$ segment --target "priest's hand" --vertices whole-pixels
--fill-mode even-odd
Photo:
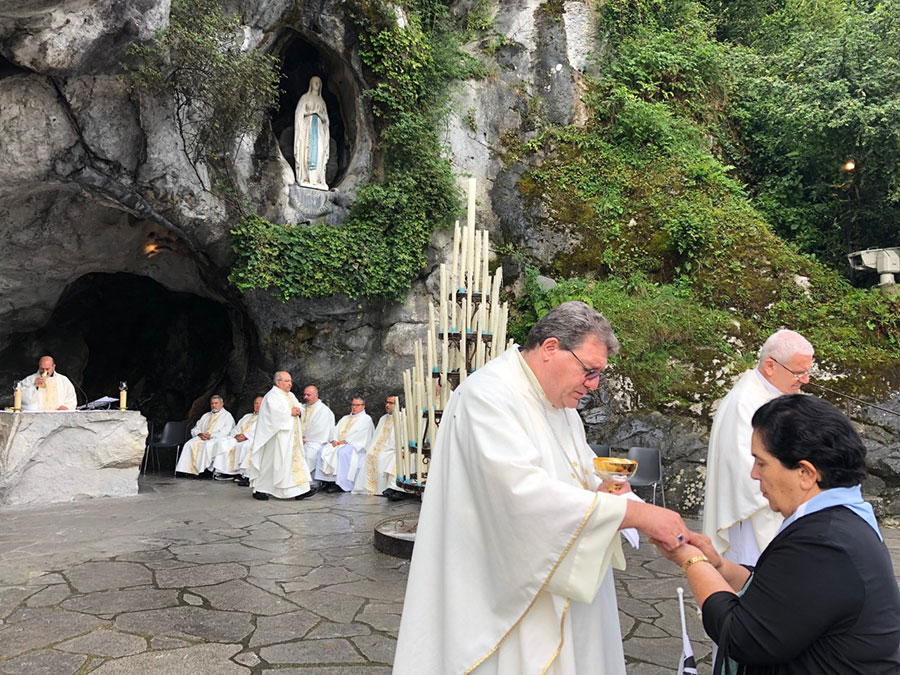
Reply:
[[[626,482],[624,483],[620,483],[608,481],[602,481],[598,488],[598,492],[602,492],[612,494],[623,495],[632,492],[630,484]]]
[[[211,438],[211,434],[204,432],[203,432],[199,434],[199,438],[204,441],[206,441],[210,439]]]
[[[45,386],[46,378],[41,376],[34,379],[34,387],[39,388]]]
[[[302,411],[299,407],[292,407],[291,410],[291,415],[294,416],[300,416]]]
[[[239,433],[234,437],[238,442],[242,442],[247,440],[247,438],[243,433]]]
[[[685,543],[690,532],[679,514],[673,511],[644,502],[628,500],[626,504],[626,514],[619,529],[631,527],[637,528],[641,532],[655,540],[667,550],[672,551]]]
[[[331,443],[333,447],[337,447],[341,445],[346,444],[346,441],[340,441],[336,440]]]

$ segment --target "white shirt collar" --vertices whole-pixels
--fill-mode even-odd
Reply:
[[[763,374],[758,367],[754,369],[756,374],[761,380],[764,384],[767,389],[772,393],[778,396],[784,395],[785,393],[772,384]]]

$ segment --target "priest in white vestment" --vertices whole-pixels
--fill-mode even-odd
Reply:
[[[335,418],[333,413],[327,405],[320,399],[317,387],[310,385],[304,389],[303,397],[305,405],[301,420],[303,431],[304,451],[309,471],[311,475],[315,472],[318,456],[322,448],[332,440],[335,423]]]
[[[394,664],[395,675],[483,674],[624,675],[625,665],[611,567],[625,567],[618,530],[634,526],[673,549],[686,539],[688,531],[678,514],[653,505],[600,492],[580,417],[574,409],[581,397],[598,386],[609,353],[615,353],[619,345],[607,321],[583,302],[567,302],[551,311],[531,329],[524,353],[515,346],[468,377],[452,395],[439,427],[419,519]]]
[[[364,460],[366,450],[371,443],[375,430],[371,417],[365,412],[365,402],[362,397],[356,396],[351,399],[351,413],[342,417],[335,426],[332,435],[331,442],[325,445],[319,453],[315,477],[324,483],[331,483],[325,490],[332,491],[338,490],[351,491],[358,470]]]
[[[27,412],[65,410],[75,410],[77,406],[77,399],[74,387],[67,377],[56,372],[54,359],[49,356],[44,356],[39,359],[38,372],[25,377],[18,386],[22,394],[22,411]]]
[[[214,479],[219,480],[230,480],[246,471],[243,467],[247,466],[245,461],[252,443],[259,412],[263,397],[259,396],[254,401],[253,412],[244,415],[234,426],[227,437],[213,441],[213,459]]]
[[[264,397],[261,405],[252,448],[248,459],[250,485],[255,499],[267,500],[271,496],[283,499],[301,499],[315,494],[316,490],[311,485],[310,476],[303,452],[300,402],[291,391],[292,381],[290,374],[284,371],[280,371],[275,374],[273,387]]]
[[[768,338],[761,349],[757,366],[743,373],[736,384],[720,403],[712,425],[708,455],[703,517],[703,533],[709,536],[717,550],[728,559],[740,564],[755,565],[760,554],[776,535],[783,520],[782,516],[771,509],[760,491],[759,483],[750,476],[754,460],[751,454],[752,418],[757,409],[769,401],[781,395],[799,393],[802,385],[808,382],[814,354],[813,346],[798,333],[788,330],[780,330]]]
[[[358,468],[351,491],[356,494],[381,495],[388,488],[396,489],[395,476],[396,457],[393,413],[396,400],[396,396],[388,396],[385,402],[385,408],[386,414],[381,417],[375,429],[372,441],[366,451],[362,466]]]
[[[191,431],[192,438],[184,444],[176,466],[176,472],[197,476],[207,470],[211,470],[215,453],[215,439],[225,439],[235,424],[233,417],[224,407],[222,396],[215,395],[210,398],[210,412],[206,413],[200,418]]]

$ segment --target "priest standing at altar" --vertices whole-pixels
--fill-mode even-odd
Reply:
[[[274,374],[273,387],[263,398],[248,462],[250,487],[253,491],[253,499],[268,500],[270,496],[283,499],[302,499],[315,494],[316,490],[311,485],[310,476],[303,451],[300,402],[291,391],[292,383],[291,375],[284,370]]]
[[[75,390],[71,382],[67,377],[56,372],[54,359],[49,356],[44,356],[39,359],[38,372],[28,376],[21,381],[18,386],[22,394],[22,410],[28,412],[38,411],[69,410],[75,410],[77,406],[77,399]]]
[[[394,665],[395,675],[462,673],[517,675],[527,673],[625,675],[625,664],[611,567],[625,568],[618,530],[633,526],[673,550],[689,533],[679,515],[660,507],[600,492],[582,422],[574,408],[586,393],[597,388],[609,356],[619,347],[608,321],[583,302],[568,302],[552,310],[531,329],[524,350],[514,346],[466,379],[451,397],[439,428],[419,520]]]
[[[351,491],[358,469],[363,463],[366,450],[371,443],[374,432],[374,425],[371,418],[365,411],[365,400],[360,396],[354,396],[351,400],[351,412],[340,419],[332,433],[331,443],[325,444],[320,452],[315,475],[316,479],[326,483],[326,491]]]

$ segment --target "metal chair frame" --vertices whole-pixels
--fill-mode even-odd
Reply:
[[[152,424],[145,448],[145,453],[140,472],[145,474],[151,463],[155,459],[157,473],[160,469],[159,456],[159,449],[170,447],[175,448],[176,466],[180,451],[185,441],[187,420],[166,422],[158,439],[153,438],[154,425]]]
[[[631,487],[653,486],[652,503],[656,505],[656,494],[658,485],[661,495],[661,505],[665,508],[665,492],[661,451],[657,448],[636,446],[628,449],[627,457],[638,462],[637,471],[630,481]]]

